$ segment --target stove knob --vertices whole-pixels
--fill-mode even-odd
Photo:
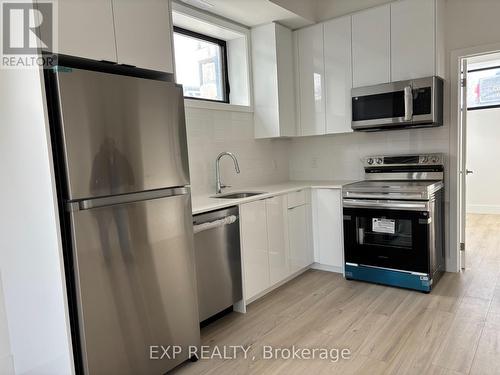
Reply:
[[[423,156],[422,159],[422,163],[424,163],[424,164],[429,162],[429,160],[428,156]]]
[[[439,158],[436,156],[435,155],[432,159],[432,163],[434,163],[435,164],[439,162]]]
[[[374,161],[372,158],[369,158],[367,161],[368,164],[371,165],[375,162]]]
[[[377,158],[376,163],[378,164],[382,164],[383,161],[382,158]]]

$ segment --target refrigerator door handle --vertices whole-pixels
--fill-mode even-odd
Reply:
[[[97,198],[74,201],[68,202],[66,205],[66,210],[70,212],[86,210],[115,205],[161,198],[177,196],[189,194],[190,192],[189,188],[185,187],[178,187],[174,188],[170,188],[148,191],[112,196]]]

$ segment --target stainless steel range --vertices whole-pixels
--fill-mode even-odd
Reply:
[[[343,193],[345,272],[345,278],[359,280],[430,292],[444,270],[444,166],[442,153],[419,155],[389,156],[373,156],[365,158],[364,165],[366,180],[344,186]]]

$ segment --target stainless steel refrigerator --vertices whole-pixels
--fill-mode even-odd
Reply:
[[[182,87],[169,82],[79,69],[59,69],[51,72],[51,92],[53,136],[61,173],[59,187],[67,236],[66,255],[72,259],[67,265],[71,271],[77,327],[75,334],[84,374],[162,374],[187,359],[189,345],[199,345],[200,336],[198,320],[187,148]],[[160,359],[149,359],[163,356],[162,347],[180,346],[183,351],[174,358],[172,352]]]

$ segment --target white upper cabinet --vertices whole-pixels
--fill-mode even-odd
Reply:
[[[346,16],[329,21],[324,24],[324,50],[325,72],[326,114],[326,134],[352,132],[351,123],[351,99],[352,77],[351,40],[351,16]]]
[[[54,52],[62,54],[92,59],[101,61],[102,60],[113,62],[117,62],[114,28],[113,23],[113,12],[111,0],[59,0],[54,3],[54,7],[57,7],[58,21],[58,47]]]
[[[116,36],[116,47],[118,58],[118,63],[136,66],[142,68],[173,73],[171,23],[169,0],[113,0],[113,7]]]
[[[296,135],[295,112],[295,88],[294,84],[292,31],[278,24],[273,23],[253,28],[251,33],[252,37],[252,56],[254,103],[255,138],[270,138]]]
[[[352,37],[353,87],[366,86],[390,82],[391,78],[391,70],[390,65],[391,61],[390,40],[391,30],[390,9],[390,5],[385,5],[353,14],[352,19]]]
[[[325,134],[326,127],[325,112],[325,76],[323,46],[323,24],[318,24],[297,31],[296,38],[297,38],[298,90],[299,103],[300,108],[299,113],[300,118],[299,123],[299,135],[318,135]]]
[[[102,61],[106,61],[135,66],[141,68],[173,73],[172,42],[172,32],[169,0],[57,0],[53,5],[57,7],[58,21],[58,28],[57,32],[58,40],[56,53]],[[42,33],[44,32],[42,23]]]
[[[391,3],[391,52],[392,56],[391,63],[391,75],[392,81],[405,80],[435,75],[436,73],[436,33],[435,0],[405,0]]]

